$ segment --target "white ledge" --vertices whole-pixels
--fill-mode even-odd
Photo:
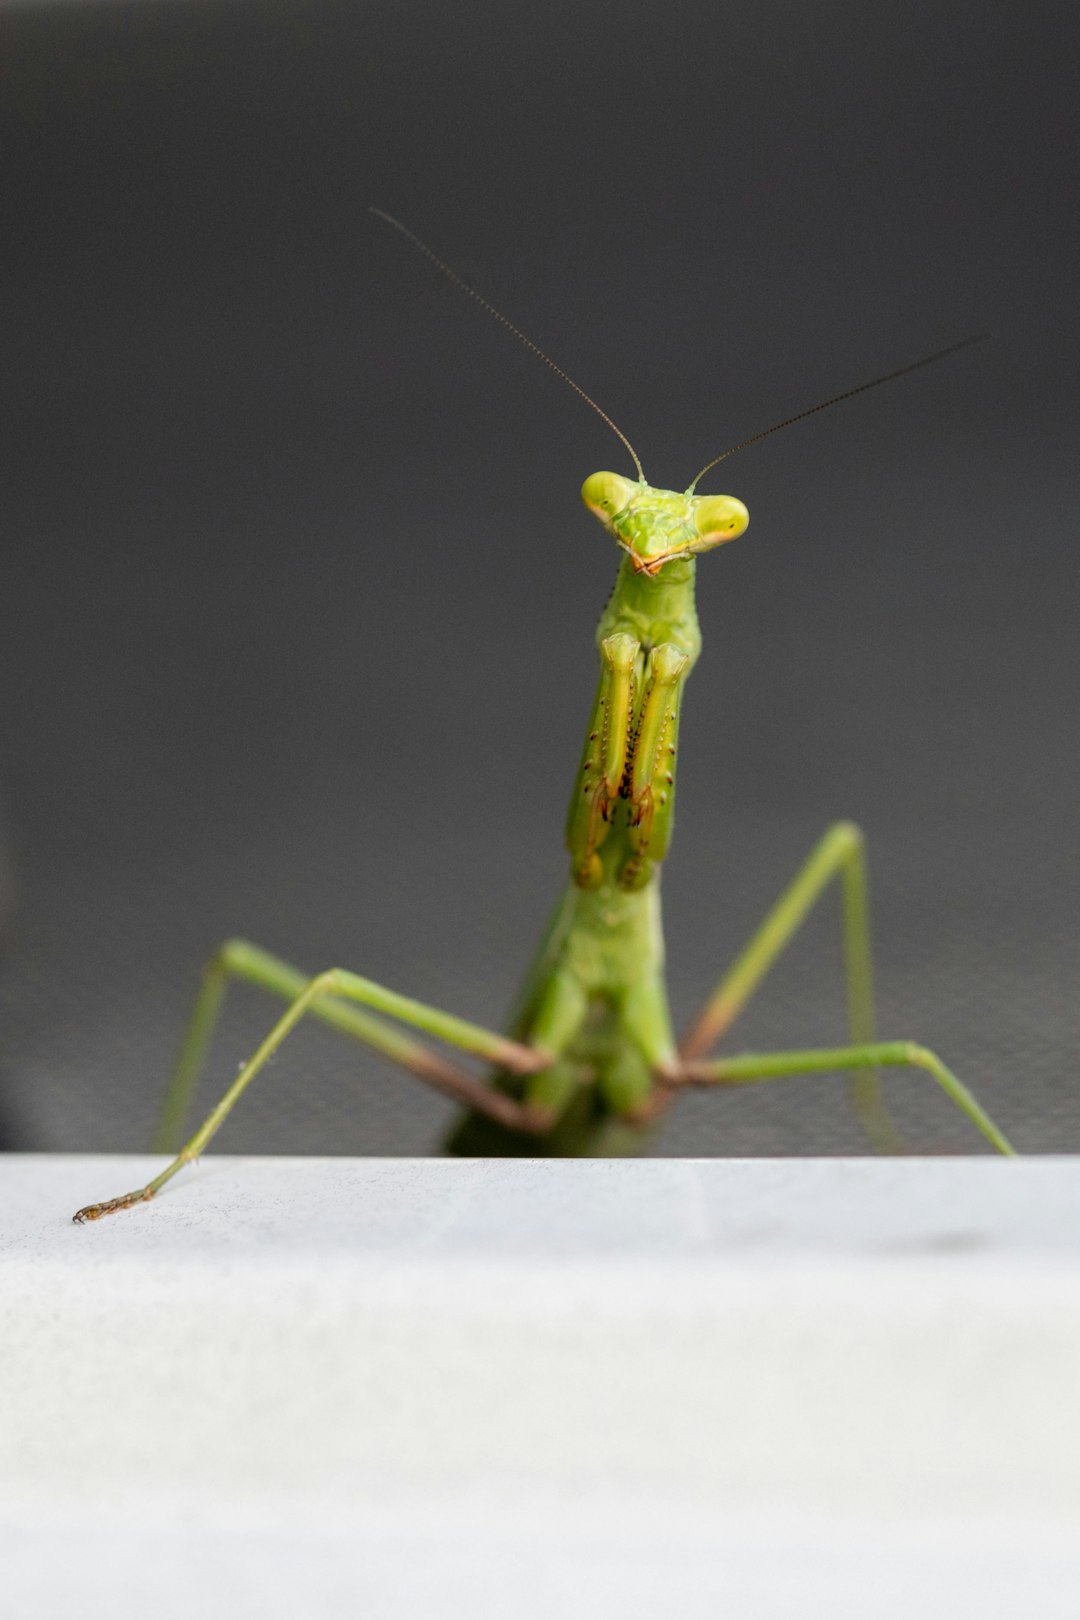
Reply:
[[[661,1614],[758,1620],[817,1611],[835,1620],[1032,1615],[1073,1620],[1080,1611],[1080,1160],[570,1161],[206,1159],[151,1203],[80,1228],[69,1219],[77,1206],[136,1187],[162,1160],[32,1157],[0,1159],[0,1552],[6,1612],[30,1620],[71,1612],[90,1620],[138,1607],[159,1616],[502,1616],[601,1620]]]

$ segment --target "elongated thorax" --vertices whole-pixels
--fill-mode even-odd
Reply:
[[[586,890],[611,885],[631,892],[647,886],[669,846],[672,832],[680,708],[684,684],[700,652],[701,641],[694,601],[695,556],[742,531],[748,518],[744,506],[728,497],[700,497],[656,489],[609,474],[596,474],[584,484],[583,499],[624,551],[615,586],[598,626],[599,679],[566,824],[574,883]]]

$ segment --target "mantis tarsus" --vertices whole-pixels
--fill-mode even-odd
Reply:
[[[73,1217],[80,1223],[147,1200],[206,1147],[252,1080],[304,1015],[311,1014],[397,1063],[466,1108],[446,1146],[460,1154],[619,1154],[638,1150],[650,1126],[684,1086],[738,1085],[827,1071],[850,1070],[855,1104],[873,1146],[888,1152],[900,1145],[880,1095],[878,1070],[903,1065],[925,1071],[1001,1154],[1014,1150],[973,1096],[935,1054],[917,1043],[876,1041],[863,836],[849,821],[830,826],[722,980],[689,1031],[677,1043],[671,1026],[664,972],[658,872],[671,838],[680,703],[701,642],[694,604],[695,558],[743,534],[747,509],[734,497],[696,495],[699,479],[726,457],[784,426],[953,352],[961,343],[854,388],[756,434],[710,461],[682,494],[649,486],[630,441],[580,386],[398,221],[374,208],[448,278],[537,355],[601,417],[631,455],[637,479],[602,471],[586,479],[581,496],[622,552],[617,579],[596,631],[601,668],[565,828],[572,866],[567,888],[536,954],[507,1034],[501,1034],[417,1002],[340,968],[310,977],[242,939],[225,942],[207,966],[170,1084],[154,1147],[174,1151],[230,978],[245,980],[287,1001],[288,1007],[201,1126],[161,1173],[137,1191],[86,1207]],[[832,880],[841,884],[849,1043],[832,1049],[790,1050],[715,1058],[709,1055]],[[481,1079],[403,1030],[401,1024],[482,1060],[491,1070]]]

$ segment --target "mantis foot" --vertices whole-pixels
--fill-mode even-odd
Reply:
[[[83,1207],[72,1217],[74,1223],[79,1224],[97,1220],[104,1216],[133,1206],[137,1203],[148,1201],[154,1196],[153,1191],[145,1188],[104,1202]]]

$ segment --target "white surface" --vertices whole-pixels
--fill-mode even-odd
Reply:
[[[1067,1160],[506,1162],[206,1159],[153,1203],[82,1228],[69,1224],[76,1206],[137,1186],[160,1160],[0,1158],[0,1553],[5,1613],[25,1620],[110,1617],[134,1605],[161,1617],[393,1616],[730,1617],[747,1620],[821,1613],[831,1620],[1080,1615],[1080,1162]]]

